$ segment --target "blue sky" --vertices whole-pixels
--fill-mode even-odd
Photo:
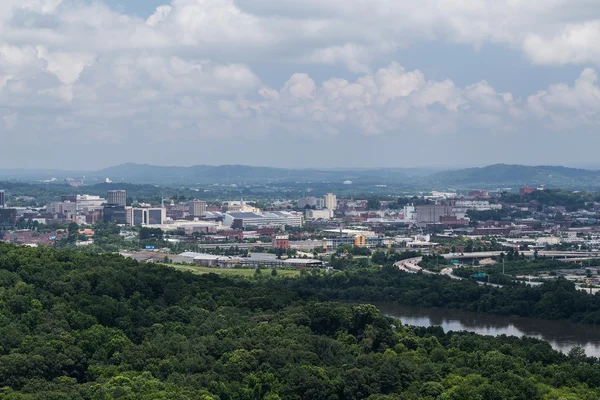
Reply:
[[[0,159],[0,168],[15,167],[94,169],[126,162],[178,165],[231,163],[291,167],[401,167],[485,165],[498,162],[532,164],[596,164],[600,102],[597,71],[600,60],[600,10],[592,0],[549,0],[543,4],[522,0],[424,0],[418,3],[401,0],[344,1],[340,0],[161,0],[96,0],[4,0],[0,6],[0,140],[11,147]]]

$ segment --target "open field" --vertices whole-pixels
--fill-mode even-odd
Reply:
[[[255,269],[239,269],[219,268],[215,268],[200,266],[174,265],[172,264],[166,264],[173,268],[177,269],[181,271],[190,271],[196,274],[204,274],[213,273],[221,275],[230,276],[251,276],[255,274]],[[297,276],[301,273],[296,270],[289,270],[277,269],[278,276],[284,276],[293,277]],[[268,269],[263,269],[262,272],[264,274],[270,274],[272,270]]]

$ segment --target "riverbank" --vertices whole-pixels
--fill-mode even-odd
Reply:
[[[405,325],[409,325],[426,327],[433,326],[440,326],[446,331],[468,331],[482,335],[493,336],[503,335],[520,337],[524,336],[536,338],[546,341],[556,350],[567,353],[575,346],[583,348],[588,356],[600,357],[600,325],[579,324],[562,321],[543,320],[531,318],[511,316],[498,316],[452,309],[407,306],[392,302],[368,302],[378,308],[382,314],[399,320]]]

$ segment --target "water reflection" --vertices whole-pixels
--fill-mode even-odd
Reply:
[[[432,326],[440,326],[446,331],[469,331],[484,335],[492,335],[527,336],[541,339],[549,342],[554,349],[567,353],[572,347],[579,346],[584,348],[588,356],[600,357],[600,326],[577,324],[561,321],[549,321],[518,317],[493,316],[457,310],[414,307],[406,306],[393,303],[373,303],[384,315],[402,320],[402,324],[427,327]]]

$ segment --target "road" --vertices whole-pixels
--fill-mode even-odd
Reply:
[[[466,279],[453,274],[453,268],[446,268],[442,270],[440,274],[443,275],[447,276],[453,279],[460,280]],[[496,284],[485,282],[477,281],[478,284],[483,285],[488,285],[496,287],[503,287],[503,285]]]
[[[417,273],[422,271],[425,272],[422,267],[418,266],[418,264],[422,261],[422,257],[414,257],[416,258],[412,258],[399,261],[394,264],[397,267],[401,270],[406,272],[413,273]],[[430,272],[432,271],[427,271]]]
[[[575,259],[579,261],[589,259],[600,258],[600,253],[596,252],[586,252],[552,251],[538,251],[538,256],[540,257],[544,256],[550,258]],[[443,254],[442,256],[447,259],[462,259],[485,258],[497,257],[502,253],[506,254],[506,251],[489,251],[487,252],[482,252]],[[533,257],[536,252],[529,250],[527,251],[520,251],[527,257]]]

